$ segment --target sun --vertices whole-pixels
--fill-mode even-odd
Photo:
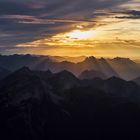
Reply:
[[[74,39],[80,39],[78,40],[84,39],[88,39],[92,38],[96,35],[96,31],[93,30],[87,31],[75,30],[67,34],[67,37]]]

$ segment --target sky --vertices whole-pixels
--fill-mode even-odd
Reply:
[[[92,55],[98,57],[128,57],[136,59],[140,59],[140,0],[69,0],[71,1],[65,0],[0,0],[0,54],[8,55],[11,54],[37,54],[42,55],[65,56],[90,56]]]

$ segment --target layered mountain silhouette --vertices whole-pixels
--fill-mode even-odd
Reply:
[[[5,139],[13,138],[16,139],[47,139],[51,140],[58,139],[69,139],[67,140],[76,139],[101,139],[106,138],[111,139],[115,137],[117,139],[121,139],[134,138],[135,136],[139,136],[140,116],[140,86],[133,82],[128,82],[116,77],[112,77],[103,81],[101,78],[88,79],[80,80],[75,76],[71,73],[65,70],[57,73],[53,73],[50,71],[43,71],[31,70],[27,67],[22,67],[22,68],[12,73],[2,80],[0,82],[0,126],[1,138],[3,135]],[[104,60],[100,60],[103,61],[104,64]]]
[[[63,57],[40,56],[34,56],[27,54],[29,55],[22,55],[0,56],[0,67],[4,67],[4,68],[9,70],[10,71],[14,71],[24,66],[28,67],[33,70],[42,70],[44,71],[49,70],[54,73],[60,72],[66,70],[72,73],[76,76],[79,77],[84,71],[84,75],[86,71],[88,73],[85,75],[89,75],[89,70],[90,71],[94,71],[94,73],[90,73],[92,75],[87,77],[95,77],[99,74],[99,77],[104,79],[105,77],[108,78],[113,77],[111,76],[119,77],[125,80],[131,80],[135,78],[140,76],[140,65],[127,58],[122,58],[106,59],[102,58],[98,59],[94,57],[88,57],[83,60],[85,58],[81,56],[81,62],[77,62],[80,58],[78,57],[76,62],[76,58],[74,58],[76,63],[67,61],[67,59],[66,58],[62,59]],[[95,72],[96,70],[96,74]]]

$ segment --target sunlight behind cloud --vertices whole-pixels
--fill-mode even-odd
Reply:
[[[135,9],[139,2],[138,0],[134,0],[133,2],[125,3],[121,4],[117,10],[113,9],[108,10],[96,10],[91,17],[90,20],[75,20],[75,18],[68,20],[69,18],[62,20],[53,20],[55,21],[53,26],[59,22],[66,22],[70,23],[59,28],[53,28],[54,32],[51,35],[49,31],[44,35],[36,39],[36,38],[29,42],[17,43],[16,47],[20,50],[26,50],[25,54],[31,50],[31,53],[40,54],[44,54],[64,56],[77,56],[84,55],[88,56],[92,55],[97,56],[107,57],[122,56],[126,55],[126,57],[139,57],[140,51],[140,32],[139,28],[140,22],[140,15],[138,10],[132,10]],[[44,19],[43,21],[44,25],[45,23]],[[56,29],[58,30],[55,34]],[[59,31],[61,29],[61,32]]]
[[[67,34],[66,35],[66,36],[71,38],[74,39],[80,39],[78,40],[83,39],[89,39],[94,37],[95,35],[96,37],[97,32],[93,30],[85,31],[75,30]]]

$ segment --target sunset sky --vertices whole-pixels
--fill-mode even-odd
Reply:
[[[29,53],[32,54],[66,56],[90,56],[92,55],[98,57],[128,57],[136,59],[140,59],[140,0],[69,0],[4,0],[0,0],[0,53],[8,55],[17,53],[20,54],[25,54]]]

